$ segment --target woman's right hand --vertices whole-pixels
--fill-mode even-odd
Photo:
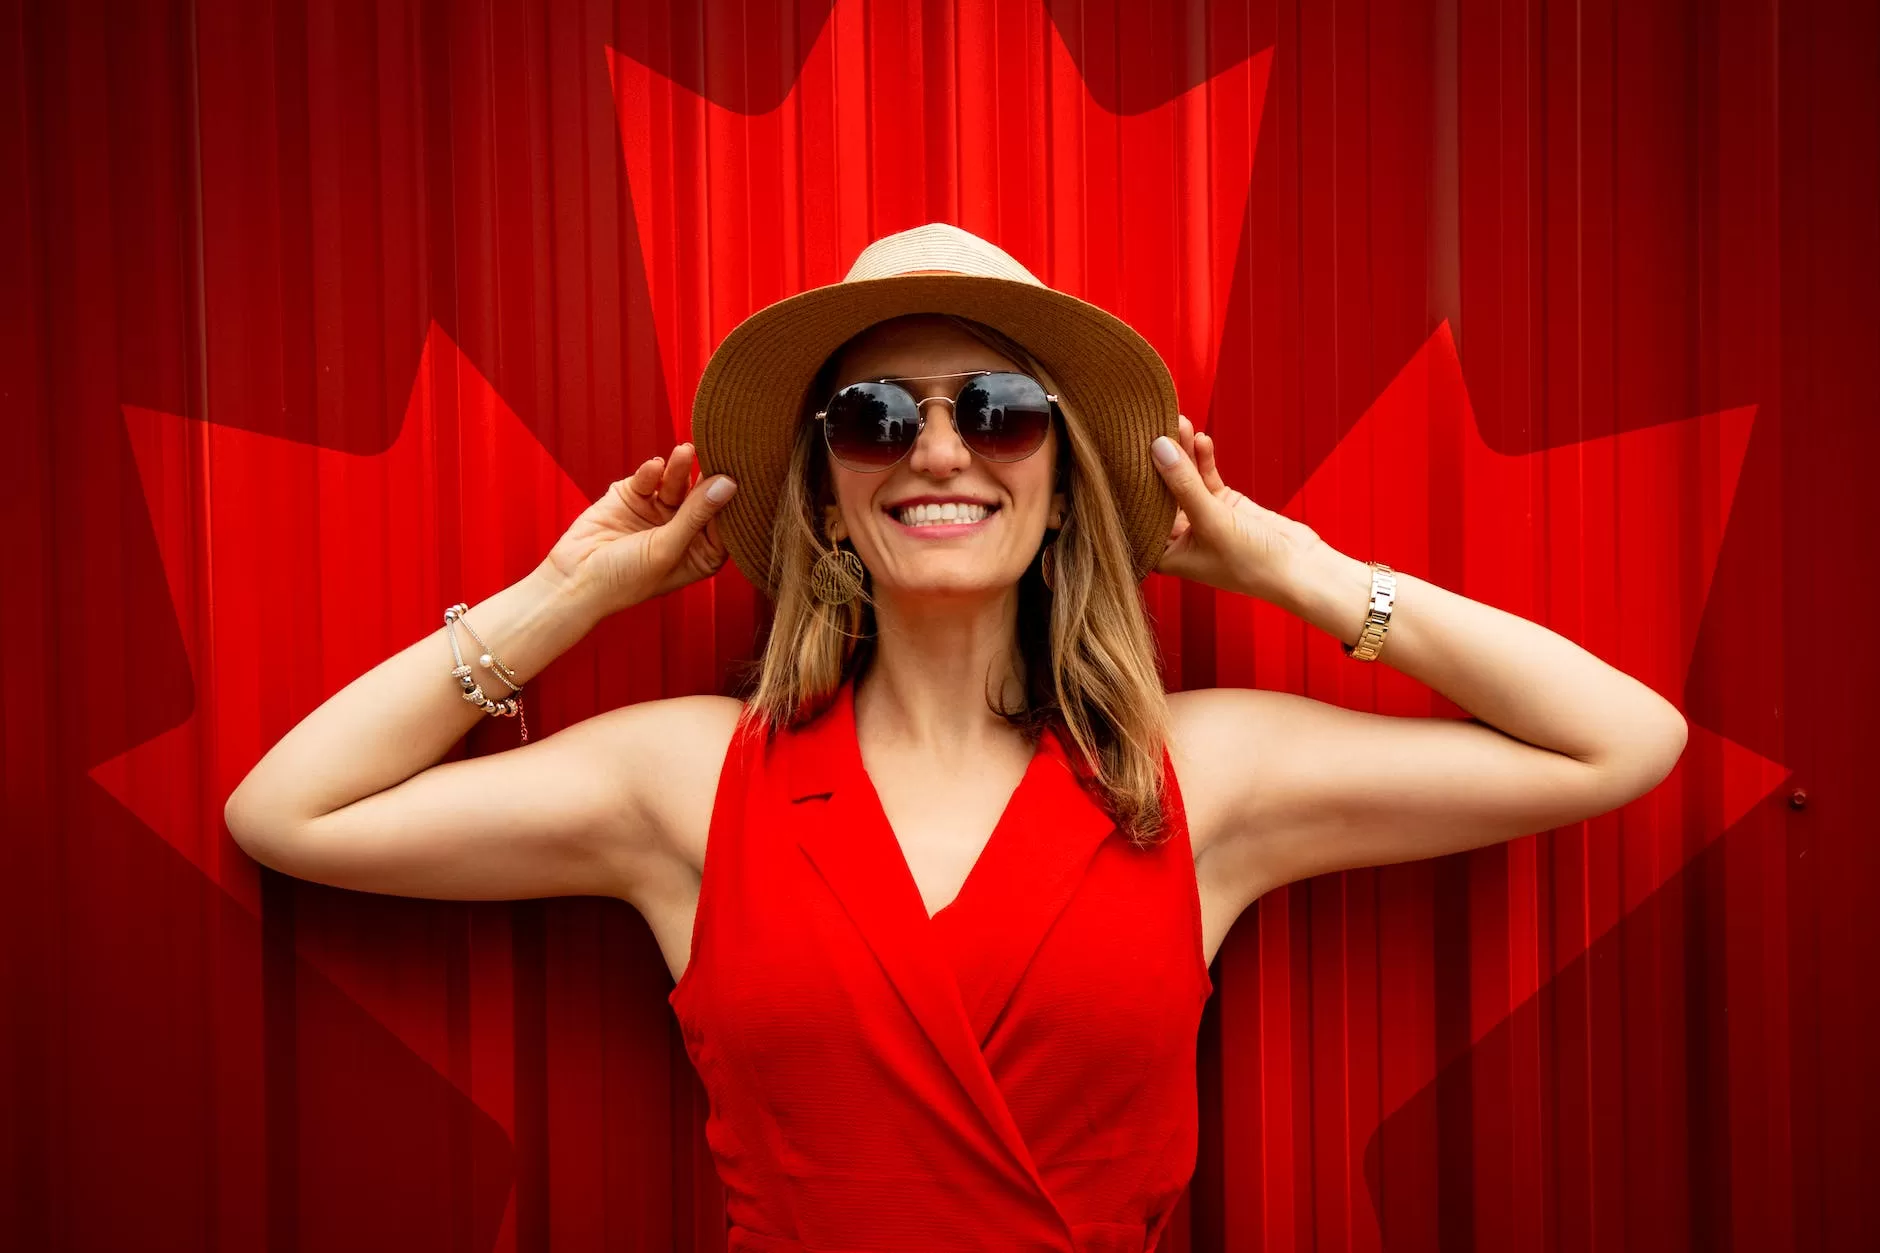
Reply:
[[[680,443],[669,458],[648,458],[633,474],[612,484],[606,493],[579,516],[547,556],[544,565],[574,588],[604,616],[715,574],[729,555],[719,536],[715,516],[736,490],[731,478],[721,475],[690,483],[696,456],[692,443]],[[713,486],[724,492],[721,501],[710,498]]]

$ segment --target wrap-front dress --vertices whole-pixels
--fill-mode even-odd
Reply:
[[[669,999],[709,1100],[706,1137],[727,1194],[727,1247],[735,1252],[1021,1249],[1138,1253],[1154,1248],[1194,1169],[1197,1148],[1196,1041],[1201,1010],[1214,985],[1203,957],[1200,906],[1185,815],[1165,751],[1167,839],[1150,849],[1135,848],[1081,783],[1069,736],[1047,731],[956,898],[931,917],[860,758],[851,681],[815,720],[774,735],[742,722],[729,747],[716,790],[689,960]]]

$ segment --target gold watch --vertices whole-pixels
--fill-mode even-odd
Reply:
[[[1389,623],[1395,597],[1395,575],[1389,566],[1377,561],[1369,561],[1372,573],[1371,594],[1368,613],[1356,645],[1341,644],[1347,656],[1360,661],[1373,661],[1378,657]]]

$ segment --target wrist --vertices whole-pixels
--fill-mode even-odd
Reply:
[[[602,620],[623,606],[605,604],[600,596],[582,580],[564,573],[545,560],[516,584],[530,608],[530,616],[539,620],[561,622],[582,637]]]
[[[583,638],[600,619],[589,600],[556,571],[539,567],[488,599],[470,605],[462,620],[470,624],[521,684],[530,682],[556,658]],[[475,636],[463,640],[465,661],[472,660]]]
[[[1288,574],[1276,604],[1348,645],[1357,642],[1369,612],[1372,572],[1368,563],[1340,552],[1322,542],[1296,555],[1289,565]]]

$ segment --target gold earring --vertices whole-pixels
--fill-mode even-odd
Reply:
[[[851,550],[843,550],[838,544],[820,555],[810,573],[811,592],[819,602],[831,605],[845,605],[862,594],[865,567],[857,554]]]
[[[1053,589],[1054,553],[1055,539],[1044,544],[1040,559],[1040,573],[1045,586],[1049,589]]]

